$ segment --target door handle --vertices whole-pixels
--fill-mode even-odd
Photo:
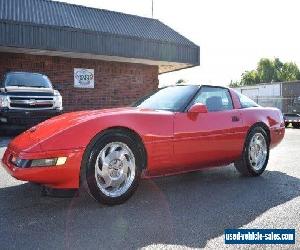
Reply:
[[[240,121],[240,118],[237,116],[232,116],[232,122],[236,122]]]

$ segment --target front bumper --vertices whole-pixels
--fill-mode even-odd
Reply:
[[[7,129],[29,128],[50,118],[58,115],[62,114],[62,111],[57,109],[45,110],[21,110],[5,109],[1,109],[0,112],[0,128]]]
[[[55,151],[44,153],[46,152],[34,153],[19,153],[12,151],[9,147],[6,151],[2,160],[2,165],[10,175],[19,180],[32,182],[41,184],[51,188],[60,189],[75,189],[79,188],[80,166],[83,153],[84,149],[68,150]],[[57,157],[64,156],[68,157],[66,163],[60,166],[43,167],[29,168],[19,168],[12,164],[11,161],[12,155],[24,159],[39,159]]]

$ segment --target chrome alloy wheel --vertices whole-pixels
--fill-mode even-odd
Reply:
[[[267,157],[267,143],[264,136],[260,133],[255,133],[250,142],[248,154],[249,160],[252,167],[257,171],[258,171],[263,168],[264,165]]]
[[[136,168],[134,155],[130,148],[125,144],[121,142],[111,142],[102,149],[97,157],[95,167],[95,177],[97,184],[98,188],[106,195],[110,197],[118,197],[125,193],[129,189],[135,178],[135,170]]]

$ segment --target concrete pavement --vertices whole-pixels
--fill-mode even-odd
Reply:
[[[153,249],[160,248],[164,249],[187,248],[237,249],[236,245],[230,246],[224,245],[224,228],[296,228],[297,243],[293,246],[268,246],[264,245],[258,246],[243,245],[239,248],[254,248],[259,247],[263,249],[300,248],[300,130],[292,129],[287,129],[285,138],[281,145],[271,151],[270,161],[267,170],[260,178],[244,178],[239,176],[234,167],[230,166],[176,176],[142,181],[135,195],[128,201],[122,205],[112,207],[100,205],[84,193],[78,197],[66,199],[45,197],[41,197],[38,186],[24,182],[16,181],[0,167],[0,240],[2,249],[63,249],[129,249],[144,248]],[[0,140],[2,150],[7,141]]]

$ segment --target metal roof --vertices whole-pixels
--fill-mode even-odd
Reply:
[[[82,53],[86,53],[133,58],[141,58],[162,61],[185,63],[191,66],[199,65],[199,47],[189,40],[158,20],[154,19],[105,10],[92,8],[48,0],[0,0],[0,45],[25,48],[45,49],[49,50]]]

